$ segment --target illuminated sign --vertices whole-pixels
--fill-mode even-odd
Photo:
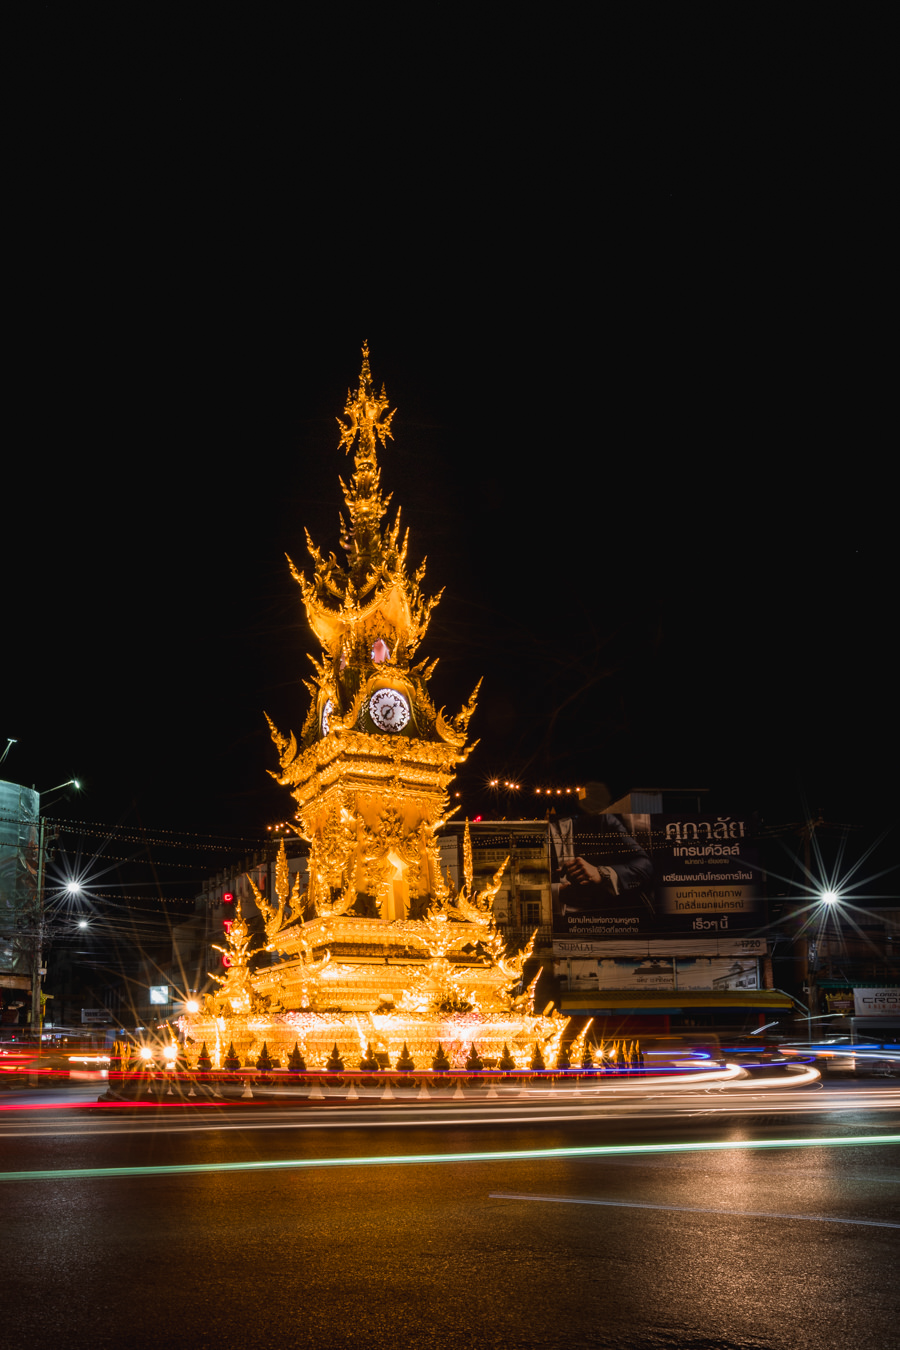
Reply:
[[[900,1016],[900,988],[895,987],[875,988],[856,987],[853,991],[855,1010],[855,1016],[889,1016],[896,1017]]]
[[[160,1005],[168,1004],[170,1000],[170,992],[168,986],[151,986],[149,990],[149,1000],[151,1004]]]
[[[589,942],[651,940],[659,937],[733,940],[760,929],[763,911],[762,883],[753,840],[744,818],[605,813],[550,821],[550,833],[554,942],[581,943],[583,956],[603,954],[583,949]],[[717,969],[717,978],[725,978],[727,971]],[[560,946],[556,955],[571,955]],[[757,987],[742,983],[732,987]]]

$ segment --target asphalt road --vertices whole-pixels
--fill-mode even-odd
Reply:
[[[257,1347],[528,1347],[710,1350],[887,1349],[900,1343],[900,1144],[833,1141],[900,1135],[900,1089],[874,1085],[835,1088],[618,1099],[364,1106],[108,1108],[73,1104],[73,1092],[6,1093],[0,1098],[2,1338],[7,1347],[189,1347],[193,1350],[253,1350]],[[66,1175],[90,1169],[123,1169],[103,1175]]]

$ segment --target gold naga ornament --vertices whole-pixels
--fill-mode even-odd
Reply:
[[[300,735],[283,735],[267,717],[281,766],[272,776],[295,797],[298,834],[309,843],[308,890],[292,885],[283,840],[276,864],[274,905],[248,877],[265,930],[265,944],[252,953],[241,907],[228,935],[228,972],[200,1015],[185,1018],[184,1030],[196,1043],[234,1044],[245,1057],[265,1042],[284,1056],[297,1039],[310,1067],[322,1067],[335,1043],[345,1059],[370,1045],[392,1064],[405,1042],[419,1068],[427,1068],[440,1045],[461,1065],[474,1042],[487,1062],[507,1043],[523,1068],[530,1063],[535,1042],[554,1052],[566,1019],[533,1015],[534,984],[522,991],[522,971],[534,945],[509,957],[491,911],[506,862],[482,891],[475,892],[468,822],[463,839],[463,885],[457,890],[441,870],[438,834],[451,815],[447,787],[473,747],[466,740],[478,688],[455,717],[435,708],[427,689],[436,662],[414,661],[439,597],[423,595],[424,560],[412,576],[407,571],[408,530],[401,538],[399,509],[392,524],[384,524],[390,498],[382,496],[376,450],[392,437],[387,395],[374,389],[365,344],[358,390],[348,393],[338,446],[354,452],[354,471],[349,486],[340,478],[346,509],[340,536],[347,563],[322,554],[306,534],[314,573],[308,578],[288,559],[322,655],[312,658],[311,704]],[[264,949],[274,963],[250,971],[250,958]]]

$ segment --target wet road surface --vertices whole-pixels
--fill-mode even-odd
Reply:
[[[4,1342],[11,1347],[240,1347],[530,1347],[713,1350],[886,1349],[900,1342],[900,1092],[886,1085],[793,1093],[692,1095],[665,1100],[518,1102],[339,1107],[110,1108],[62,1105],[72,1094],[5,1094],[0,1100],[0,1173],[39,1173],[29,1180],[0,1180]],[[449,1154],[516,1155],[441,1159]],[[102,1175],[65,1175],[98,1168]]]

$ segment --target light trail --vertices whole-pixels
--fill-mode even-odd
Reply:
[[[60,1169],[0,1173],[0,1182],[23,1181],[99,1180],[125,1177],[177,1175],[262,1171],[320,1169],[332,1167],[354,1167],[424,1165],[588,1157],[596,1158],[629,1155],[649,1156],[693,1152],[712,1152],[851,1146],[882,1146],[900,1143],[900,1134],[774,1140],[693,1142],[689,1143],[580,1146],[539,1149],[405,1155],[380,1155],[340,1158],[311,1158],[93,1168]]]
[[[644,1077],[632,1082],[613,1082],[600,1077],[592,1079],[539,1087],[526,1084],[492,1083],[485,1095],[483,1087],[477,1091],[483,1102],[513,1097],[536,1100],[630,1096],[663,1093],[683,1093],[686,1087],[723,1088],[729,1086],[753,1088],[775,1088],[796,1087],[819,1079],[821,1075],[817,1069],[788,1064],[784,1075],[765,1078],[752,1078],[745,1068],[735,1063],[727,1063],[723,1068],[669,1077]],[[96,1103],[106,1109],[156,1107],[165,1104],[157,1100],[123,1100],[119,1102]],[[364,1082],[350,1081],[356,1099],[385,1100],[382,1088],[369,1092]],[[310,1093],[294,1089],[282,1089],[263,1099],[280,1098],[305,1102],[310,1101]],[[317,1083],[317,1099],[347,1100],[347,1089],[330,1090]],[[423,1081],[415,1101],[433,1100]],[[460,1079],[452,1099],[472,1101],[464,1096]],[[390,1104],[407,1105],[413,1100],[390,1095]],[[182,1105],[197,1109],[200,1104],[179,1100],[168,1105]],[[176,1096],[171,1086],[179,1086],[179,1095],[183,1084],[173,1077],[168,1095]]]
[[[678,1205],[636,1201],[622,1201],[583,1197],[554,1196],[522,1193],[489,1193],[489,1198],[569,1204],[595,1205],[616,1208],[638,1209],[721,1215],[733,1217],[795,1220],[891,1228],[900,1228],[900,1222],[882,1221],[822,1215],[742,1210]]]
[[[389,1113],[378,1107],[376,1116],[361,1108],[334,1108],[320,1112],[304,1112],[302,1120],[271,1111],[264,1114],[237,1112],[239,1119],[205,1114],[198,1120],[193,1109],[192,1119],[158,1120],[151,1124],[124,1119],[113,1124],[86,1122],[80,1128],[70,1127],[67,1122],[34,1122],[43,1128],[24,1128],[33,1122],[23,1120],[22,1127],[0,1130],[0,1138],[36,1138],[117,1135],[250,1132],[260,1130],[278,1130],[286,1132],[329,1129],[418,1128],[434,1126],[520,1125],[674,1119],[680,1116],[703,1117],[768,1114],[820,1114],[847,1107],[847,1103],[818,1097],[814,1100],[726,1100],[711,1108],[705,1098],[626,1111],[574,1103],[569,1110],[562,1106],[552,1113],[534,1112],[512,1114],[513,1107],[459,1107],[450,1114],[435,1115],[436,1108],[398,1108],[410,1114],[400,1115],[397,1109]],[[882,1110],[898,1111],[898,1100],[893,1097],[852,1104],[855,1112]]]
[[[633,1081],[616,1081],[599,1074],[585,1079],[574,1073],[570,1079],[554,1079],[548,1075],[541,1086],[534,1086],[526,1080],[482,1079],[478,1088],[470,1089],[494,1099],[498,1094],[554,1096],[603,1093],[612,1094],[667,1090],[680,1091],[684,1085],[716,1084],[748,1076],[746,1069],[737,1063],[726,1062],[724,1067],[656,1076],[644,1073],[637,1075]],[[73,1071],[34,1067],[27,1062],[23,1065],[0,1065],[8,1071],[20,1074],[38,1074],[47,1079],[58,1078],[62,1084],[70,1080]],[[357,1093],[366,1088],[365,1076],[347,1073],[346,1077]],[[410,1076],[404,1084],[424,1086],[433,1075],[423,1074]],[[188,1074],[182,1078],[174,1074],[168,1080],[171,1086],[179,1086],[196,1081]],[[785,1063],[786,1073],[801,1081],[806,1081],[798,1076],[804,1072],[798,1065]],[[445,1086],[455,1085],[461,1093],[465,1078],[450,1078]],[[141,1074],[125,1075],[130,1080],[140,1079]],[[767,1081],[777,1081],[783,1086],[785,1081],[784,1077]],[[309,1096],[295,1089],[291,1095]],[[97,1070],[98,1082],[103,1076],[102,1071]],[[324,1090],[325,1085],[319,1082],[318,1091]],[[345,1088],[338,1090],[340,1095],[347,1093]],[[244,1076],[251,1082],[252,1072]],[[398,1080],[393,1080],[393,1087],[398,1087]],[[242,1077],[240,1071],[236,1071],[236,1077]]]
[[[287,1100],[275,1107],[262,1103],[157,1103],[121,1104],[76,1102],[58,1105],[13,1103],[0,1106],[0,1139],[115,1135],[249,1132],[267,1129],[286,1132],[331,1129],[561,1124],[634,1120],[656,1121],[686,1117],[716,1119],[730,1116],[851,1114],[855,1117],[873,1112],[900,1112],[900,1089],[888,1087],[846,1090],[825,1088],[813,1095],[785,1090],[738,1095],[721,1089],[624,1101],[576,1098],[522,1101],[519,1097],[497,1102],[380,1101],[376,1098],[346,1106],[341,1102],[312,1109],[300,1098],[294,1110]]]

